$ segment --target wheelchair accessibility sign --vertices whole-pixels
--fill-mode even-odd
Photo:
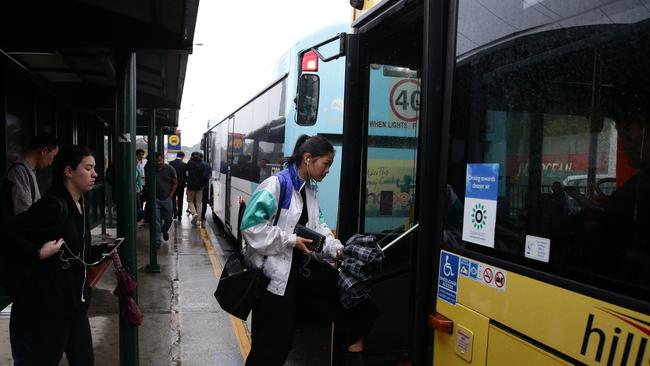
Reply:
[[[443,251],[441,252],[439,272],[437,297],[453,305],[456,304],[457,297],[458,279],[460,267],[459,263],[460,261],[459,256]]]

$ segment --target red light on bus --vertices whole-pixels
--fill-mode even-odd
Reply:
[[[311,50],[303,54],[301,70],[304,71],[309,71],[314,72],[318,71],[318,55],[312,50]]]

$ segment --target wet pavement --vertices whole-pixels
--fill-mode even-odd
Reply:
[[[157,250],[161,273],[148,273],[145,268],[149,262],[149,227],[145,226],[137,229],[138,247],[138,303],[144,315],[144,322],[139,328],[139,351],[140,365],[205,366],[241,366],[250,348],[250,321],[244,322],[224,312],[213,297],[222,265],[233,250],[233,244],[209,217],[203,224],[203,228],[191,225],[189,216],[184,215],[181,222],[175,221],[170,230],[170,239]],[[111,293],[117,284],[112,267],[104,275],[94,290],[89,314],[97,366],[119,365],[119,323],[117,298]],[[305,365],[316,366],[329,364],[329,335],[326,328],[318,330],[297,330],[295,346],[286,365]],[[9,311],[0,312],[0,365],[11,365],[9,338]],[[93,231],[95,241],[102,240],[100,228]],[[114,237],[115,230],[108,229],[107,236]],[[64,357],[60,365],[68,365]]]

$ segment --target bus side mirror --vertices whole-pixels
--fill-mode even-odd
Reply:
[[[297,106],[296,104],[297,114],[297,123],[300,125],[314,125],[316,122],[318,112],[320,83],[319,76],[315,74],[302,74],[299,79],[298,85]]]

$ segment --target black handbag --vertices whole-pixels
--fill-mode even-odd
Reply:
[[[297,224],[293,232],[298,236],[303,238],[312,240],[312,242],[305,245],[310,249],[315,252],[319,253],[322,251],[325,241],[326,237],[319,233],[300,224]]]
[[[252,309],[256,301],[264,292],[269,280],[263,272],[267,257],[265,256],[261,268],[251,268],[246,263],[244,254],[239,252],[230,256],[226,262],[220,277],[214,296],[222,309],[242,320],[246,320]],[[281,185],[280,202],[283,202],[284,191],[285,186],[283,176],[277,175]],[[273,226],[276,226],[281,212],[281,207],[278,207]]]
[[[247,267],[243,253],[235,253],[229,257],[224,267],[216,290],[214,295],[223,310],[243,320],[246,320],[255,302],[263,292],[270,280],[263,273],[264,264],[261,269]]]

